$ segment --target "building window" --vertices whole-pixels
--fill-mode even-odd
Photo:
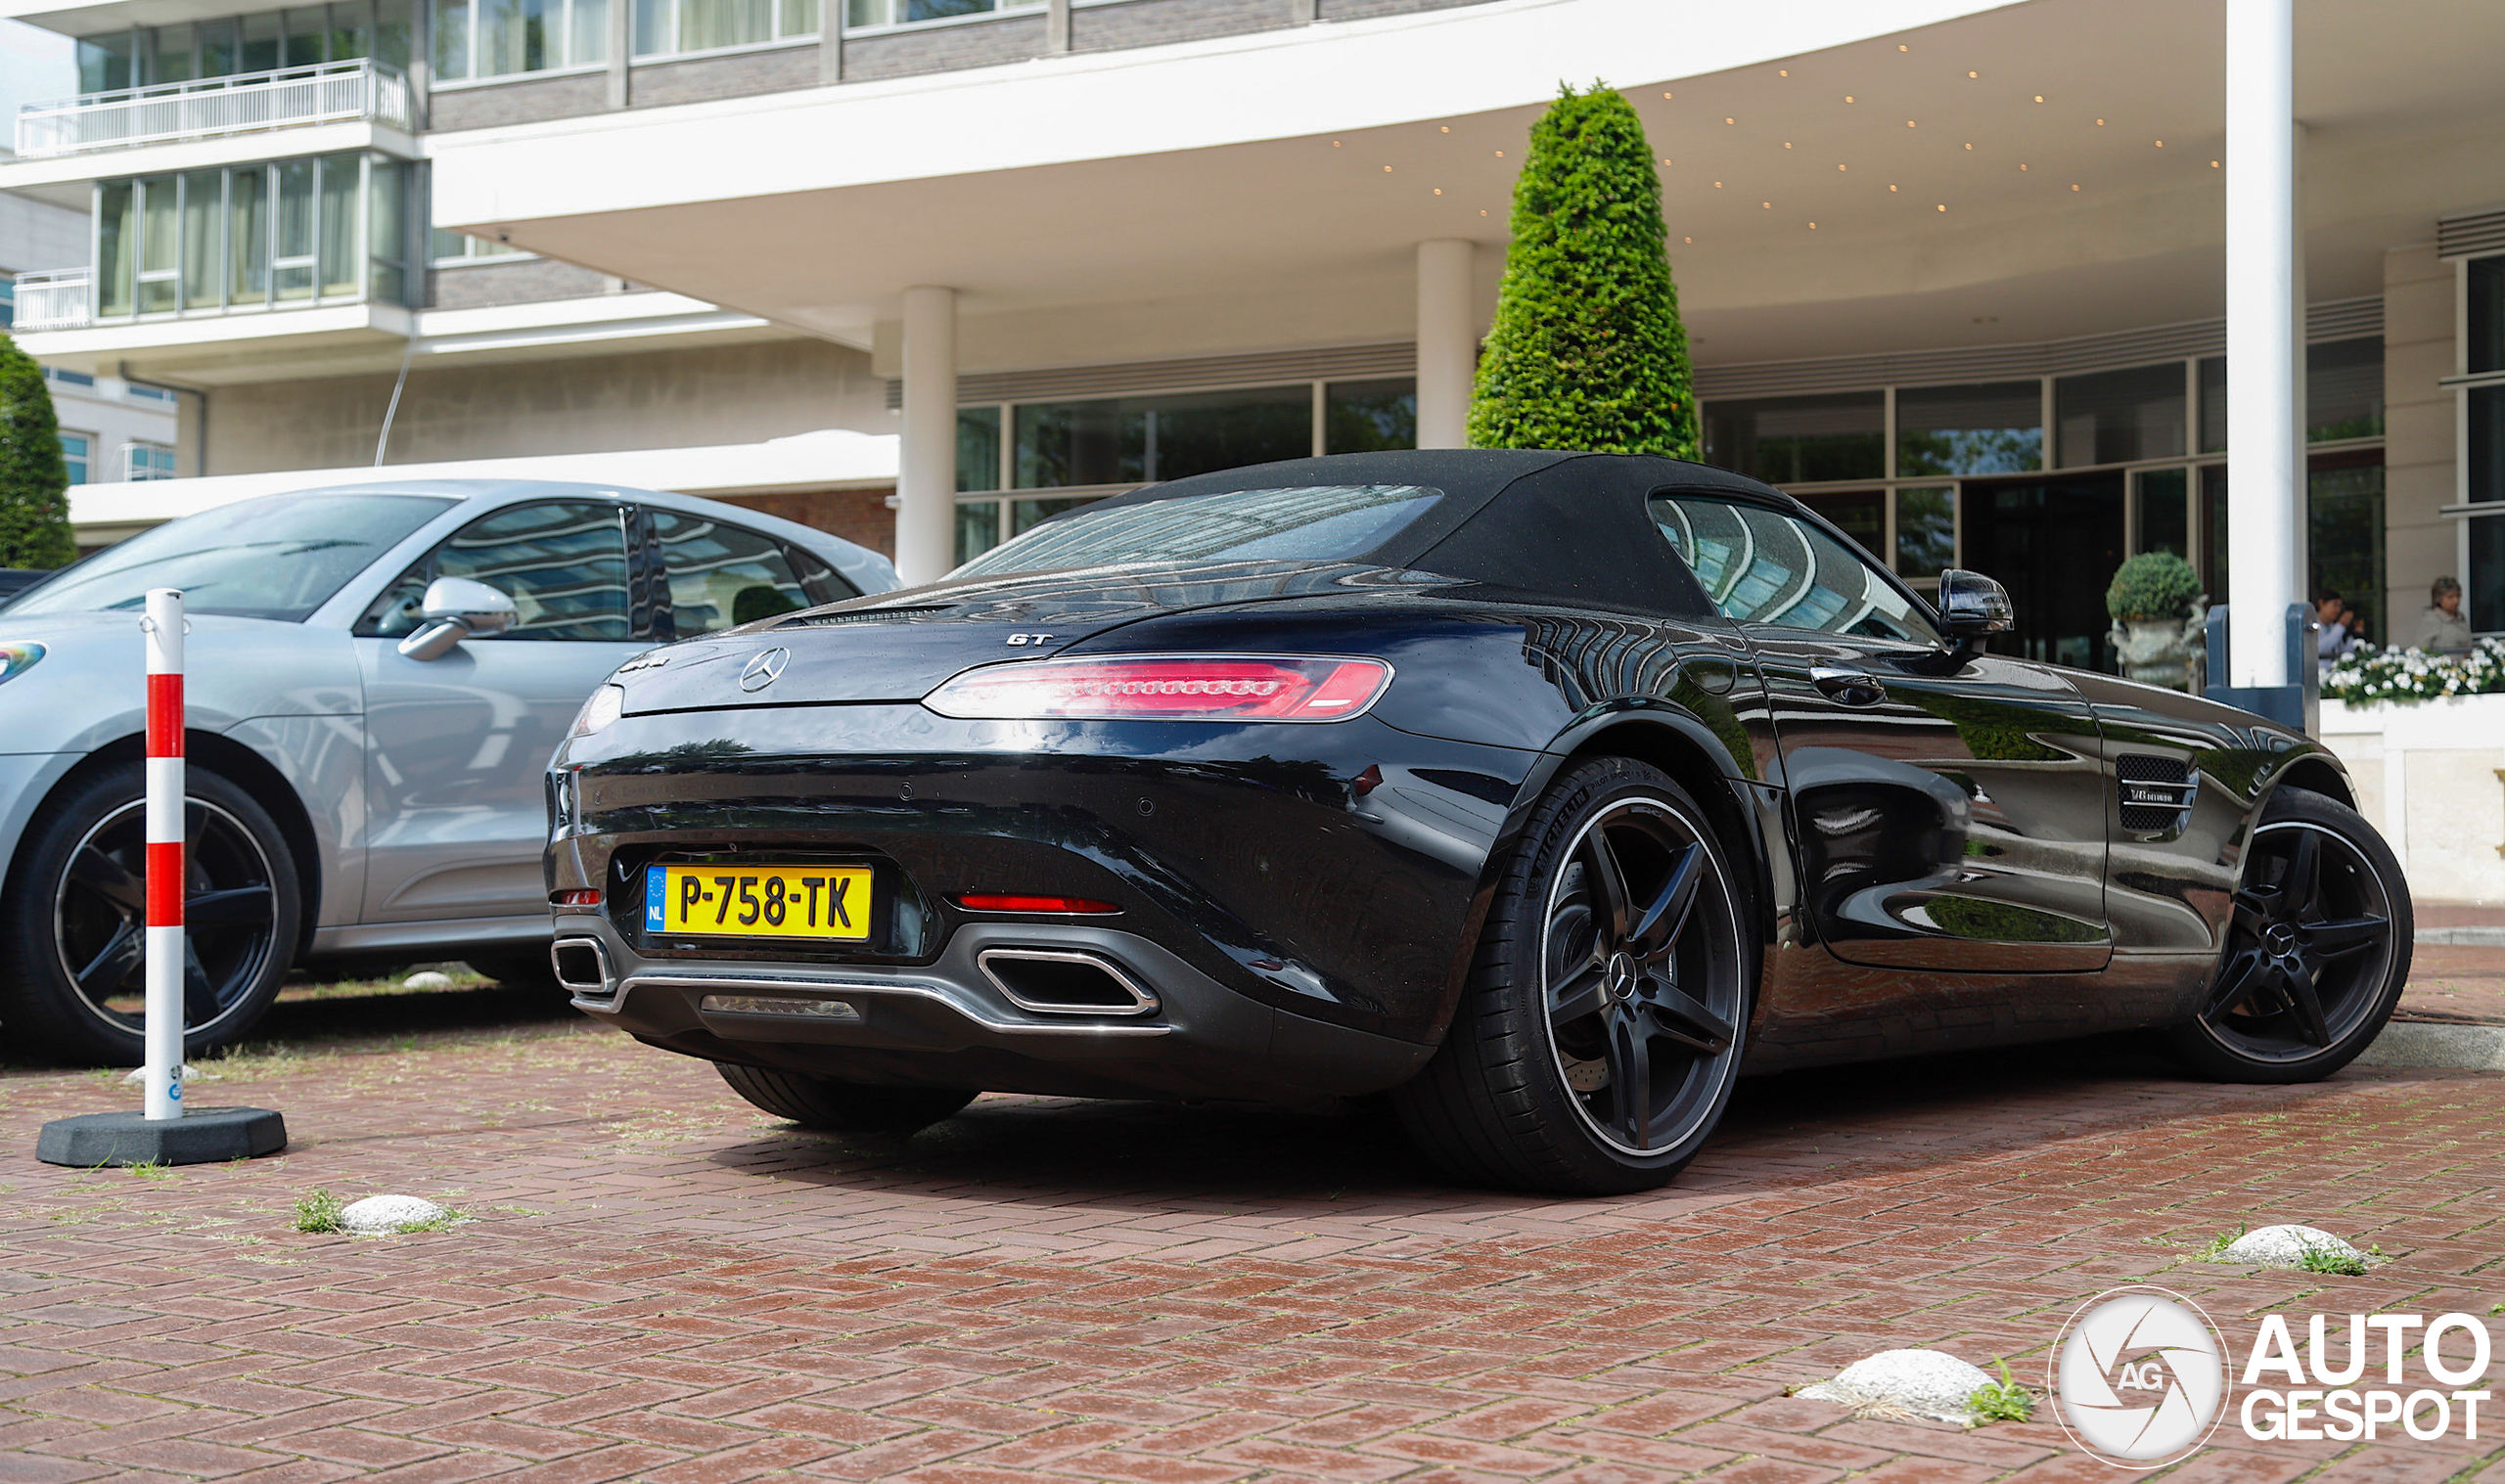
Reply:
[[[431,228],[430,256],[433,266],[458,266],[466,263],[489,260],[524,259],[536,255],[505,244],[441,228]]]
[[[1332,454],[1416,448],[1416,395],[1414,379],[1329,383],[1325,391],[1325,452]]]
[[[2469,576],[2466,582],[2466,607],[2475,633],[2505,633],[2505,517],[2482,517],[2466,521]]]
[[[785,38],[816,38],[821,30],[819,0],[634,0],[634,54],[639,58],[701,52],[766,43]]]
[[[2226,386],[2226,363],[2223,355],[2201,359],[2198,366],[2198,374],[2201,434],[2199,452],[2205,454],[2223,453],[2226,447],[2227,425]]]
[[[2505,372],[2505,256],[2473,259],[2465,265],[2465,371],[2471,374]]]
[[[2056,379],[2055,393],[2058,466],[2074,467],[2178,457],[2185,453],[2185,378],[2180,363],[2163,364]]]
[[[959,408],[957,453],[957,559],[961,563],[1061,513],[1129,486],[1246,465],[1334,453],[1416,447],[1415,379],[1404,377],[1215,391]],[[1088,491],[1056,496],[1027,492],[1054,489]]]
[[[349,153],[96,184],[96,312],[99,320],[367,299],[398,304],[407,302],[411,170],[404,162],[382,155]]]
[[[392,67],[405,70],[409,61],[411,0],[340,0],[232,17],[168,25],[136,27],[81,37],[75,46],[80,91],[87,94],[264,72],[370,57]]]
[[[1704,462],[1775,484],[1886,477],[1885,393],[1873,391],[1715,402],[1706,409]]]
[[[44,369],[45,379],[58,384],[75,388],[91,388],[97,383],[94,375],[46,365]]]
[[[2306,437],[2312,443],[2383,436],[2384,430],[2384,345],[2379,337],[2308,345],[2306,356]]]
[[[2042,383],[2032,381],[1965,386],[1908,388],[1897,392],[1897,474],[1911,476],[1981,474],[2031,472],[2043,464]]]
[[[168,404],[176,404],[177,398],[173,391],[161,387],[125,382],[123,390],[127,396],[133,399]]]
[[[869,27],[907,24],[1008,12],[1043,10],[1046,0],[846,0],[845,22],[848,27]]]
[[[1155,482],[1195,473],[1312,455],[1314,440],[1312,392],[1309,383],[1283,387],[1025,405],[1016,408],[1013,475],[1016,488],[1040,488]]]
[[[607,61],[609,0],[433,0],[433,67],[436,81],[519,75],[567,67],[593,66]]]
[[[6,330],[14,326],[15,291],[15,276],[0,274],[0,330]]]
[[[122,446],[123,465],[122,479],[135,481],[175,478],[175,451],[169,446],[144,442],[130,442]]]
[[[68,470],[68,482],[73,485],[85,484],[91,481],[91,463],[95,444],[93,435],[64,430],[58,434]]]

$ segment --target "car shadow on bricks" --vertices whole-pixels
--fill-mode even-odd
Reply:
[[[1459,1188],[1414,1150],[1389,1108],[1373,1099],[1323,1111],[993,1096],[908,1139],[790,1132],[714,1148],[708,1156],[718,1167],[764,1180],[979,1203],[1137,1203],[1143,1211],[1282,1211],[1311,1203],[1343,1217],[1466,1205],[1473,1213],[1588,1210],[1731,1198],[1872,1173],[1999,1157],[2084,1136],[2119,1141],[2177,1120],[2300,1104],[2346,1083],[2268,1087],[2195,1082],[2128,1041],[2112,1039],[1930,1057],[1757,1077],[1743,1082],[1717,1137],[1670,1189],[1626,1197],[1560,1199]]]

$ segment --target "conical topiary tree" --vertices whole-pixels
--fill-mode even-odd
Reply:
[[[1699,442],[1688,351],[1667,256],[1660,182],[1638,114],[1620,94],[1597,83],[1579,95],[1571,86],[1533,126],[1511,215],[1512,245],[1492,329],[1479,368],[1468,434],[1474,447],[1567,449],[1697,457]]]
[[[76,557],[68,517],[68,472],[52,402],[40,367],[6,336],[0,334],[0,566],[49,568],[65,565]]]

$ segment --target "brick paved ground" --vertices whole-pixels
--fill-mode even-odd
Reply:
[[[2505,1024],[2505,949],[2423,944],[2414,946],[2411,982],[2395,1014],[2406,1019]]]
[[[1646,1480],[1705,1473],[1727,1484],[2123,1479],[2043,1423],[1966,1430],[1868,1420],[1784,1393],[1881,1347],[1933,1344],[2035,1380],[2063,1316],[2101,1287],[2148,1277],[2195,1297],[2234,1334],[2263,1309],[2485,1313],[2497,1302],[2505,1077],[2360,1070],[2303,1089],[2201,1086],[2115,1048],[1953,1058],[1752,1082],[1718,1144],[1672,1191],[1624,1199],[1549,1202],[1442,1186],[1374,1118],[993,1098],[907,1144],[804,1136],[746,1110],[706,1068],[484,994],[290,1005],[278,1027],[310,1051],[248,1059],[194,1096],[282,1107],[296,1141],[284,1157],[161,1175],[54,1170],[28,1158],[40,1119],[129,1101],[103,1074],[0,1073],[0,1481],[92,1478],[681,1480],[794,1475],[976,1484],[1067,1480]],[[2230,1430],[2178,1479],[2437,1481],[2478,1471],[2499,1443],[2251,1444]],[[2244,1219],[2301,1219],[2380,1246],[2393,1259],[2363,1279],[2262,1273],[2193,1262],[2195,1248]],[[291,1202],[312,1188],[447,1198],[477,1219],[448,1233],[362,1240],[289,1232]]]

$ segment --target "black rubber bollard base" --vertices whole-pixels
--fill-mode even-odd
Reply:
[[[205,1107],[191,1109],[182,1118],[151,1122],[137,1111],[106,1112],[56,1119],[41,1126],[36,1153],[40,1161],[71,1167],[123,1166],[142,1164],[186,1165],[262,1156],[282,1150],[288,1140],[280,1112],[250,1107]]]

